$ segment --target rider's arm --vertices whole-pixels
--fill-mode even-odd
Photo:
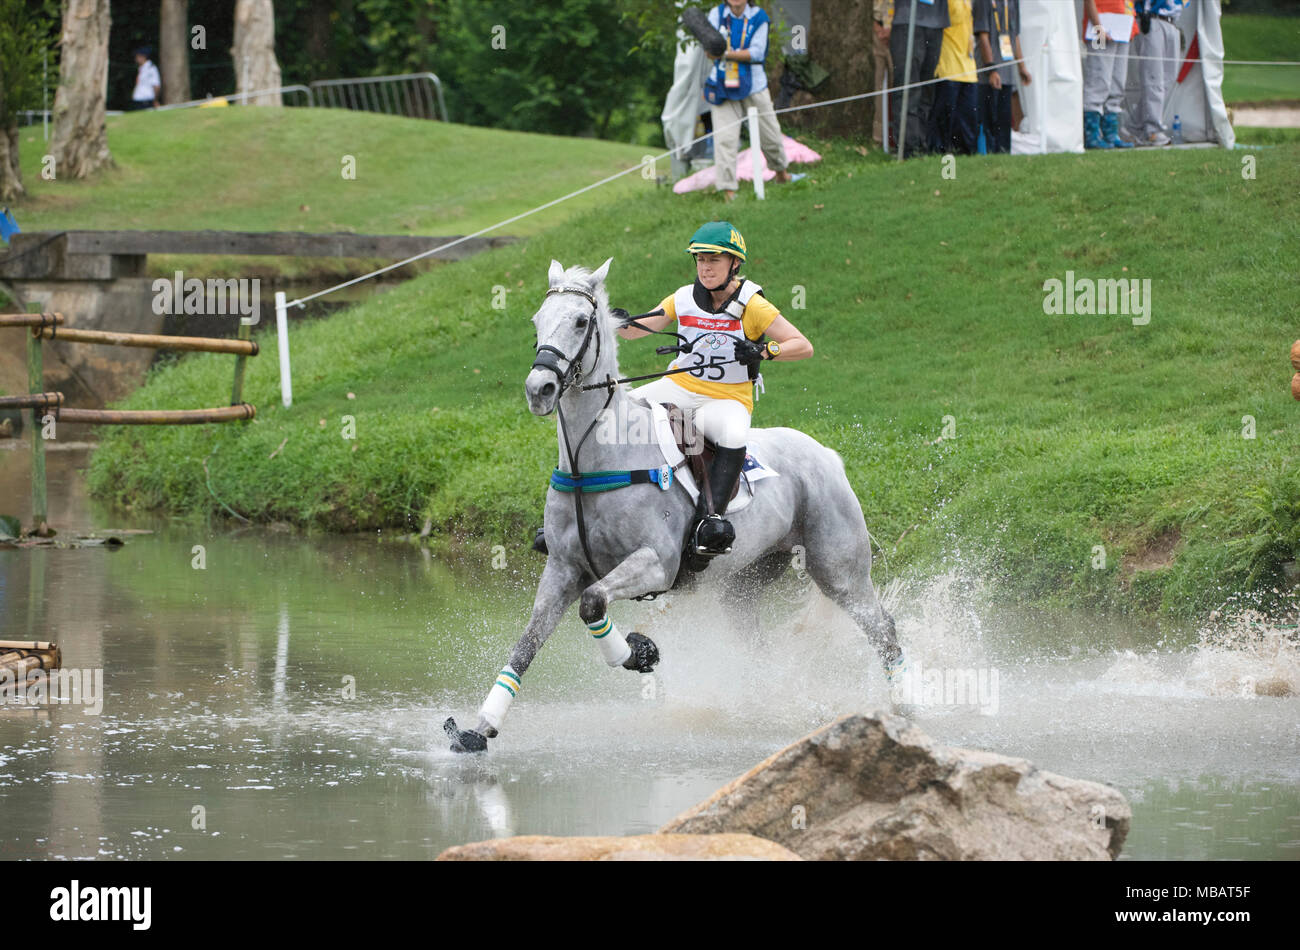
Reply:
[[[783,361],[800,360],[810,358],[814,351],[812,344],[800,331],[783,316],[778,315],[766,329],[766,334],[780,345],[780,353],[774,360]]]
[[[641,318],[636,321],[650,330],[661,330],[676,320],[673,295],[662,301],[658,309],[664,310],[664,314],[658,316]],[[630,340],[649,335],[648,331],[631,327],[617,330],[619,338]]]

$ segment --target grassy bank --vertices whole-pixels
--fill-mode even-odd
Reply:
[[[1240,155],[1219,150],[961,159],[955,180],[943,179],[939,159],[887,165],[837,142],[810,180],[725,209],[753,249],[748,271],[818,347],[812,361],[771,366],[755,424],[798,426],[840,450],[891,571],[933,568],[954,557],[995,579],[1010,597],[1146,607],[1186,616],[1217,606],[1231,591],[1275,584],[1281,563],[1300,552],[1300,480],[1296,468],[1300,408],[1289,396],[1287,350],[1297,336],[1300,144],[1259,153],[1258,177],[1242,180]],[[521,393],[533,342],[529,318],[542,298],[549,259],[594,266],[611,254],[614,304],[642,311],[692,275],[685,238],[722,208],[711,194],[676,197],[660,192],[626,198],[611,210],[585,214],[527,241],[418,278],[379,299],[293,331],[295,406],[280,408],[274,335],[264,333],[245,388],[260,417],[243,426],[106,431],[91,471],[93,491],[123,503],[220,514],[214,494],[246,517],[340,530],[417,528],[429,517],[437,526],[521,548],[537,523],[554,454],[554,421],[528,415]],[[1076,277],[1150,279],[1150,321],[1136,326],[1129,315],[1045,315],[1043,281]],[[228,392],[232,361],[200,354],[160,370],[125,404],[136,408],[214,405]],[[625,372],[650,372],[662,360],[641,340],[620,349]],[[505,310],[491,308],[495,286],[510,287]],[[806,288],[806,310],[790,306],[799,286]],[[347,415],[355,418],[355,439],[343,438]]]
[[[1273,62],[1297,60],[1300,49],[1300,16],[1277,16],[1229,13],[1221,19],[1225,56],[1228,60]],[[1278,66],[1230,65],[1224,67],[1223,95],[1226,103],[1300,100],[1300,66]]]
[[[13,208],[23,230],[102,229],[282,231],[449,235],[472,232],[640,162],[646,148],[609,142],[512,132],[340,110],[216,108],[126,114],[108,119],[108,140],[117,166],[83,182],[41,178],[43,144],[39,125],[20,130],[20,152],[27,197]],[[189,273],[296,273],[340,269],[319,259],[296,263],[288,259],[154,256],[149,261],[155,273],[169,273],[177,267]],[[633,173],[607,187],[508,226],[501,233],[527,236],[637,190],[654,187]],[[355,160],[355,178],[343,178],[345,155]]]

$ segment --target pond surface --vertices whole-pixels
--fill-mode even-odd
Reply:
[[[67,668],[103,670],[102,711],[90,716],[82,705],[0,709],[0,858],[431,858],[450,845],[510,834],[632,834],[652,831],[773,752],[839,715],[884,704],[887,690],[875,655],[840,615],[790,574],[765,597],[763,642],[731,635],[717,605],[705,594],[614,607],[620,628],[642,630],[658,641],[664,661],[652,678],[606,668],[573,610],[534,663],[502,732],[485,757],[450,753],[440,725],[449,713],[468,726],[527,617],[542,560],[520,539],[500,539],[505,557],[484,548],[439,554],[373,536],[345,538],[133,518],[101,509],[87,501],[79,474],[85,451],[51,452],[51,519],[66,535],[98,528],[150,528],[118,550],[0,550],[0,638],[57,640]],[[895,595],[900,634],[913,665],[997,672],[996,704],[918,706],[917,725],[942,742],[1023,756],[1054,772],[1112,783],[1128,797],[1135,816],[1123,859],[1300,858],[1300,661],[1284,631],[1246,642],[1198,643],[1197,632],[1071,612],[1016,614],[979,607],[978,587],[955,575],[905,583]],[[0,510],[28,519],[26,451],[0,447]],[[1257,696],[1253,682],[1290,696]]]

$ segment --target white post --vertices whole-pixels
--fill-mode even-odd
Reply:
[[[1047,154],[1046,92],[1048,59],[1049,55],[1047,39],[1045,35],[1036,65],[1036,71],[1032,78],[1035,89],[1035,110],[1034,123],[1039,134],[1040,154]]]
[[[287,329],[286,296],[284,292],[275,292],[275,302],[282,400],[284,407],[292,407],[292,389],[290,369],[289,343]]]
[[[888,155],[890,150],[889,147],[889,133],[890,125],[889,104],[890,94],[886,93],[881,93],[880,98],[883,107],[880,111],[882,123],[881,129],[882,133],[882,150]],[[885,81],[887,89],[892,81],[892,74],[888,74]]]
[[[758,112],[756,106],[750,106],[748,110],[748,123],[751,157],[751,165],[754,182],[755,195],[758,200],[765,200],[765,185],[762,173],[761,143],[758,120]]]

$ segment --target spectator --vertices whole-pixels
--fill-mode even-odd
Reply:
[[[1141,29],[1132,42],[1132,55],[1138,59],[1139,85],[1137,106],[1130,117],[1130,129],[1137,144],[1144,146],[1167,146],[1172,142],[1163,125],[1164,107],[1173,90],[1179,65],[1181,33],[1175,23],[1186,4],[1186,0],[1136,0],[1136,13]]]
[[[890,54],[890,39],[894,0],[874,0],[873,15],[873,56],[875,65],[874,90],[883,90],[889,85],[892,74],[892,64]],[[873,96],[872,125],[872,140],[887,151],[893,143],[882,142],[884,132],[882,121],[885,111],[882,101],[884,96]]]
[[[131,111],[158,107],[158,95],[161,84],[159,71],[149,58],[151,51],[149,47],[140,47],[135,52],[135,60],[139,68],[132,97]]]
[[[1123,107],[1127,75],[1127,61],[1130,41],[1138,30],[1132,0],[1085,0],[1085,39],[1087,47],[1083,64],[1084,91],[1083,96],[1085,149],[1132,148],[1133,144],[1118,138],[1119,120]]]
[[[947,3],[934,0],[895,0],[893,17],[889,37],[894,87],[900,90],[892,95],[890,107],[890,128],[895,141],[903,141],[905,157],[926,153],[934,95],[933,84],[910,89],[908,93],[908,110],[904,136],[899,137],[899,116],[902,106],[902,87],[906,84],[928,83],[932,79],[939,59],[943,31],[949,24]],[[914,8],[916,13],[910,69],[907,62],[908,28]]]
[[[991,153],[1009,153],[1012,127],[1011,100],[1015,91],[1017,71],[1024,84],[1031,83],[1031,77],[1024,63],[1019,38],[1019,0],[973,0],[974,31],[977,35],[981,67],[996,67],[980,72],[980,123],[984,133],[987,151]]]
[[[763,65],[769,39],[769,19],[765,11],[742,0],[728,0],[710,11],[708,21],[722,33],[727,42],[727,49],[708,74],[704,94],[711,106],[717,190],[722,191],[729,202],[735,198],[738,185],[736,167],[741,125],[752,105],[757,108],[762,151],[778,182],[795,181],[788,171],[782,132],[773,108]]]
[[[932,126],[931,147],[935,152],[968,155],[976,153],[978,112],[978,75],[975,68],[972,0],[947,0],[950,26],[944,30],[939,61],[934,76],[943,80],[935,85],[935,99]]]

